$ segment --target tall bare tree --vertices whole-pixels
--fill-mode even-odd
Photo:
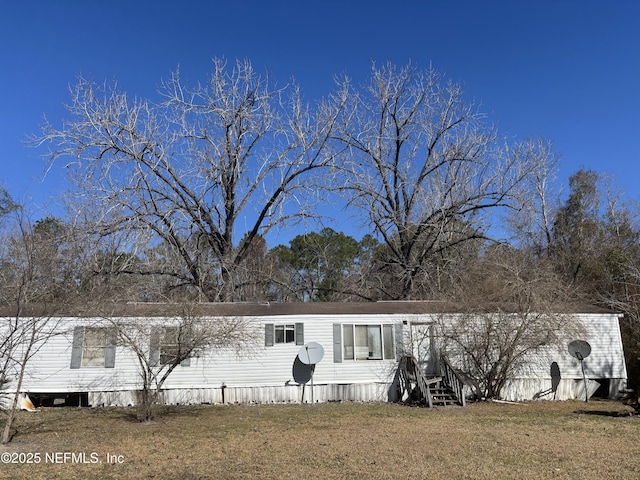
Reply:
[[[523,180],[522,186],[524,194],[519,196],[519,205],[515,208],[509,210],[506,215],[506,224],[511,228],[513,237],[511,241],[521,249],[530,249],[537,255],[541,257],[548,257],[551,253],[553,238],[554,218],[559,208],[559,187],[556,181],[557,170],[560,159],[558,153],[554,151],[552,142],[539,137],[525,139],[509,148],[510,155],[522,162],[528,163],[531,167]]]
[[[255,240],[276,226],[314,215],[314,208],[323,184],[322,175],[333,160],[325,147],[333,132],[337,111],[322,104],[312,110],[303,101],[299,88],[294,83],[278,89],[268,78],[257,75],[249,61],[238,61],[229,67],[224,60],[213,59],[213,72],[207,83],[190,86],[182,80],[178,71],[161,84],[159,102],[130,98],[116,86],[100,86],[82,78],[71,88],[70,116],[59,128],[46,121],[40,135],[31,139],[35,145],[50,144],[46,157],[50,168],[62,161],[67,167],[79,208],[92,211],[84,217],[95,219],[95,231],[105,235],[145,232],[151,245],[162,243],[179,261],[149,267],[142,273],[171,276],[177,285],[187,285],[207,300],[233,300],[235,296],[235,273],[248,255]]]
[[[486,230],[482,222],[483,214],[494,208],[508,205],[529,166],[520,159],[506,154],[496,144],[497,135],[493,128],[486,125],[484,116],[475,105],[465,100],[461,86],[451,82],[444,82],[442,76],[433,69],[422,71],[410,65],[399,69],[389,63],[381,67],[373,66],[370,81],[363,89],[355,90],[346,79],[340,82],[340,91],[345,92],[337,97],[351,99],[338,132],[339,139],[348,149],[342,158],[343,175],[339,188],[346,194],[351,206],[359,209],[389,250],[388,265],[399,288],[396,292],[383,289],[384,296],[395,298],[413,298],[420,283],[429,282],[427,265],[437,255],[471,239],[484,237]]]

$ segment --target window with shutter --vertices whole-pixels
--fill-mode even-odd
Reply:
[[[167,326],[153,329],[151,333],[151,366],[168,365],[172,365],[177,362],[183,367],[190,367],[190,357],[183,358],[189,348],[190,338],[187,328],[175,326]]]
[[[74,328],[74,333],[72,345],[72,355],[70,368],[74,369],[88,367],[93,367],[114,368],[115,364],[116,340],[116,333],[114,329],[99,327],[84,327],[80,326]]]
[[[265,346],[273,346],[277,344],[289,344],[304,345],[304,323],[286,324],[269,324],[271,323],[265,325]]]
[[[393,325],[389,324],[370,324],[366,325],[342,324],[340,333],[340,325],[335,324],[334,327],[334,362],[337,362],[336,348],[340,349],[341,353],[341,359],[358,361],[367,360],[381,360],[394,359],[394,334]],[[338,346],[336,340],[341,332],[341,340]]]

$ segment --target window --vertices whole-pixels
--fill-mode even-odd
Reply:
[[[160,365],[170,365],[176,362],[180,352],[179,329],[176,327],[166,327],[162,329],[159,347],[160,349]]]
[[[106,329],[102,328],[85,328],[83,341],[82,358],[81,367],[94,366],[103,367],[105,358],[106,346]]]
[[[74,328],[72,346],[71,363],[70,368],[74,369],[88,367],[93,367],[114,368],[115,364],[115,351],[116,341],[115,330],[102,327],[87,327],[79,326]]]
[[[275,344],[282,343],[295,343],[295,327],[294,323],[289,325],[275,325]]]
[[[171,326],[166,327],[156,327],[152,329],[150,343],[150,360],[151,366],[159,366],[172,365],[179,361],[181,366],[186,367],[190,366],[190,358],[184,358],[184,352],[188,351],[189,347],[189,336],[185,327]]]
[[[304,323],[286,324],[270,324],[265,324],[265,346],[273,346],[276,344],[287,344],[304,345]]]
[[[365,325],[343,324],[341,329],[334,326],[334,361],[338,362],[342,360],[373,360],[394,359],[393,331],[393,325],[383,325],[378,324],[372,325]],[[342,357],[340,358],[335,349],[340,349],[340,338],[336,338],[341,334],[341,343]]]

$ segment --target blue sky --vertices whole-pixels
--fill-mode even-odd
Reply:
[[[551,139],[562,158],[561,180],[582,166],[611,174],[631,199],[640,197],[640,153],[640,1],[620,0],[380,1],[275,1],[259,0],[224,1],[120,1],[27,0],[0,4],[0,182],[17,199],[45,213],[56,210],[55,195],[65,190],[64,176],[55,170],[42,180],[43,164],[35,151],[22,146],[26,134],[37,133],[43,114],[56,123],[64,114],[63,105],[68,99],[67,85],[80,73],[97,81],[116,79],[124,90],[139,96],[153,97],[160,81],[179,65],[184,78],[193,83],[207,79],[213,57],[248,58],[258,70],[266,71],[281,84],[295,76],[309,100],[329,94],[336,74],[346,73],[359,83],[367,78],[372,62],[414,63],[424,68],[430,64],[450,78],[464,84],[468,99],[478,101],[503,133],[513,139],[536,135]],[[340,230],[348,221],[333,226]]]

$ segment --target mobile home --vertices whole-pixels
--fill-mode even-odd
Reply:
[[[232,317],[245,320],[251,347],[239,352],[229,348],[205,350],[181,362],[169,376],[163,388],[163,402],[173,404],[220,403],[267,403],[349,401],[397,401],[407,397],[398,371],[404,357],[413,357],[426,377],[439,374],[438,339],[432,327],[437,321],[458,315],[454,307],[436,302],[408,302],[251,304],[204,304],[196,306],[197,315],[210,321]],[[55,315],[57,334],[49,337],[30,360],[21,390],[42,403],[90,405],[133,405],[141,385],[139,364],[132,350],[119,342],[111,327],[115,318],[158,328],[180,315],[178,306],[163,304],[126,304],[113,309],[107,314]],[[567,348],[549,347],[537,353],[536,360],[511,378],[503,394],[504,399],[514,400],[583,398],[585,390],[582,366],[588,379],[586,389],[590,393],[613,398],[626,385],[626,372],[617,313],[591,310],[570,314],[570,320],[583,324],[584,339],[591,345],[591,356],[582,363],[570,355]],[[161,363],[170,356],[172,345],[161,337],[152,339],[152,333],[143,347]],[[311,365],[299,356],[309,344],[321,346]],[[548,367],[555,363],[559,376]]]

